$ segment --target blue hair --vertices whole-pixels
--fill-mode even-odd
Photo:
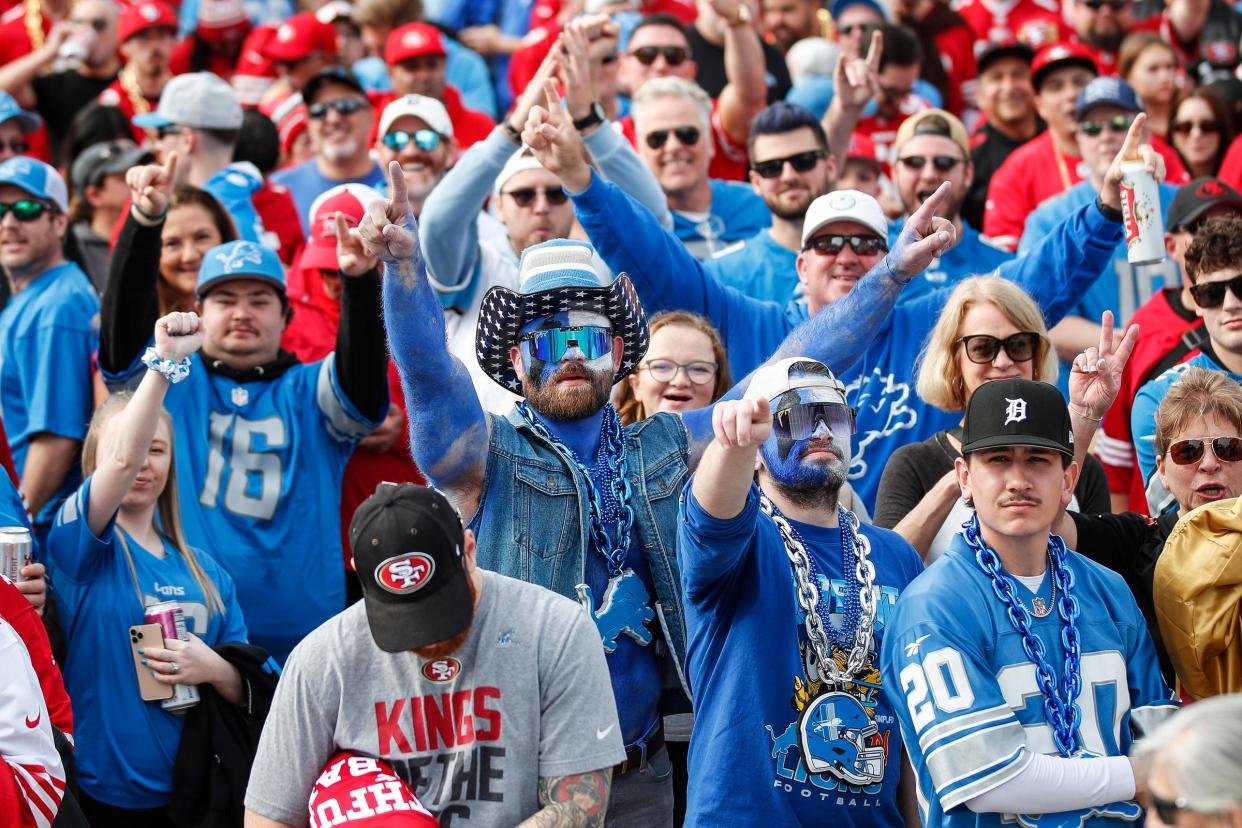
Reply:
[[[758,136],[790,133],[803,128],[810,129],[821,149],[830,153],[828,140],[820,121],[810,110],[801,105],[784,101],[777,101],[764,109],[753,120],[748,141],[748,155],[753,156],[753,145]]]

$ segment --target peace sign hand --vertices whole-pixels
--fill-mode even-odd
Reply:
[[[368,255],[379,261],[395,264],[414,257],[418,251],[417,224],[409,205],[405,180],[400,163],[395,160],[390,163],[387,171],[390,197],[387,202],[374,201],[367,205],[365,214],[356,230],[346,236],[352,239],[355,232],[364,250],[358,255]],[[338,258],[341,250],[342,236],[338,234]],[[351,260],[351,269],[362,265]]]
[[[579,135],[565,112],[552,80],[546,80],[544,84],[545,106],[533,106],[522,134],[523,142],[530,147],[536,158],[544,168],[558,176],[570,192],[580,192],[590,185],[591,174]]]
[[[175,177],[177,162],[177,152],[170,152],[163,165],[153,164],[132,167],[126,174],[126,183],[131,191],[131,203],[144,215],[136,216],[141,223],[150,224],[153,218],[162,219],[170,203],[170,194]]]
[[[1119,341],[1115,341],[1113,313],[1106,310],[1102,317],[1099,347],[1090,347],[1074,358],[1069,382],[1070,406],[1077,406],[1082,416],[1099,421],[1113,403],[1119,391],[1124,367],[1137,342],[1139,331],[1139,325],[1130,325]]]
[[[848,110],[860,110],[879,92],[878,72],[883,46],[883,33],[877,29],[873,34],[865,58],[839,59],[834,70],[834,96],[840,99],[840,106]]]

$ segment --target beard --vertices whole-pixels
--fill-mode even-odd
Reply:
[[[779,197],[790,191],[769,197],[765,196],[764,201],[770,212],[779,218],[786,221],[803,221],[810,204],[816,196],[808,189],[798,189],[799,198],[791,204],[788,200]]]
[[[446,657],[457,651],[466,641],[472,630],[472,624],[457,634],[448,639],[411,650],[415,655],[426,660],[434,660]],[[467,580],[470,593],[470,598],[472,605],[477,601],[478,594],[473,578],[468,576]]]
[[[552,420],[573,420],[587,417],[602,409],[609,399],[615,371],[589,368],[590,363],[578,363],[567,365],[549,374],[548,364],[533,359],[531,369],[522,377],[523,393],[529,403],[538,414]],[[557,381],[573,377],[580,377],[588,380],[587,384],[564,388],[557,387]]]
[[[829,510],[835,509],[848,468],[844,453],[837,445],[826,445],[816,440],[787,441],[777,438],[775,450],[769,442],[760,447],[766,474],[772,485],[782,496],[800,507]],[[806,453],[826,447],[836,458],[835,463],[802,460]]]

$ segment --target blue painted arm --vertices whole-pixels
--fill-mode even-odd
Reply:
[[[476,509],[486,464],[490,427],[465,366],[447,351],[444,315],[438,300],[431,288],[421,256],[416,254],[412,259],[384,264],[383,308],[390,352],[397,366],[406,403],[410,444],[414,459],[428,479],[451,495],[464,521],[469,521]]]
[[[517,148],[497,128],[484,140],[473,145],[463,154],[426,199],[421,214],[419,240],[428,270],[439,288],[448,294],[465,288],[475,269],[479,243],[477,225],[478,215],[501,170]]]

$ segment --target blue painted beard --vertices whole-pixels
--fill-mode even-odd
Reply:
[[[575,420],[591,416],[602,409],[608,402],[613,382],[614,373],[611,355],[588,361],[578,361],[567,363],[548,363],[533,357],[524,349],[528,368],[522,379],[524,396],[535,411],[543,417],[553,420]],[[556,387],[557,382],[575,377],[587,380],[587,384],[570,387]]]
[[[759,449],[767,475],[777,490],[786,498],[802,507],[835,508],[841,487],[844,483],[849,463],[850,451],[849,434],[842,442],[822,424],[812,436],[801,441],[782,437],[775,432]],[[830,461],[819,458],[811,460],[804,459],[807,453],[822,448],[834,455]]]

